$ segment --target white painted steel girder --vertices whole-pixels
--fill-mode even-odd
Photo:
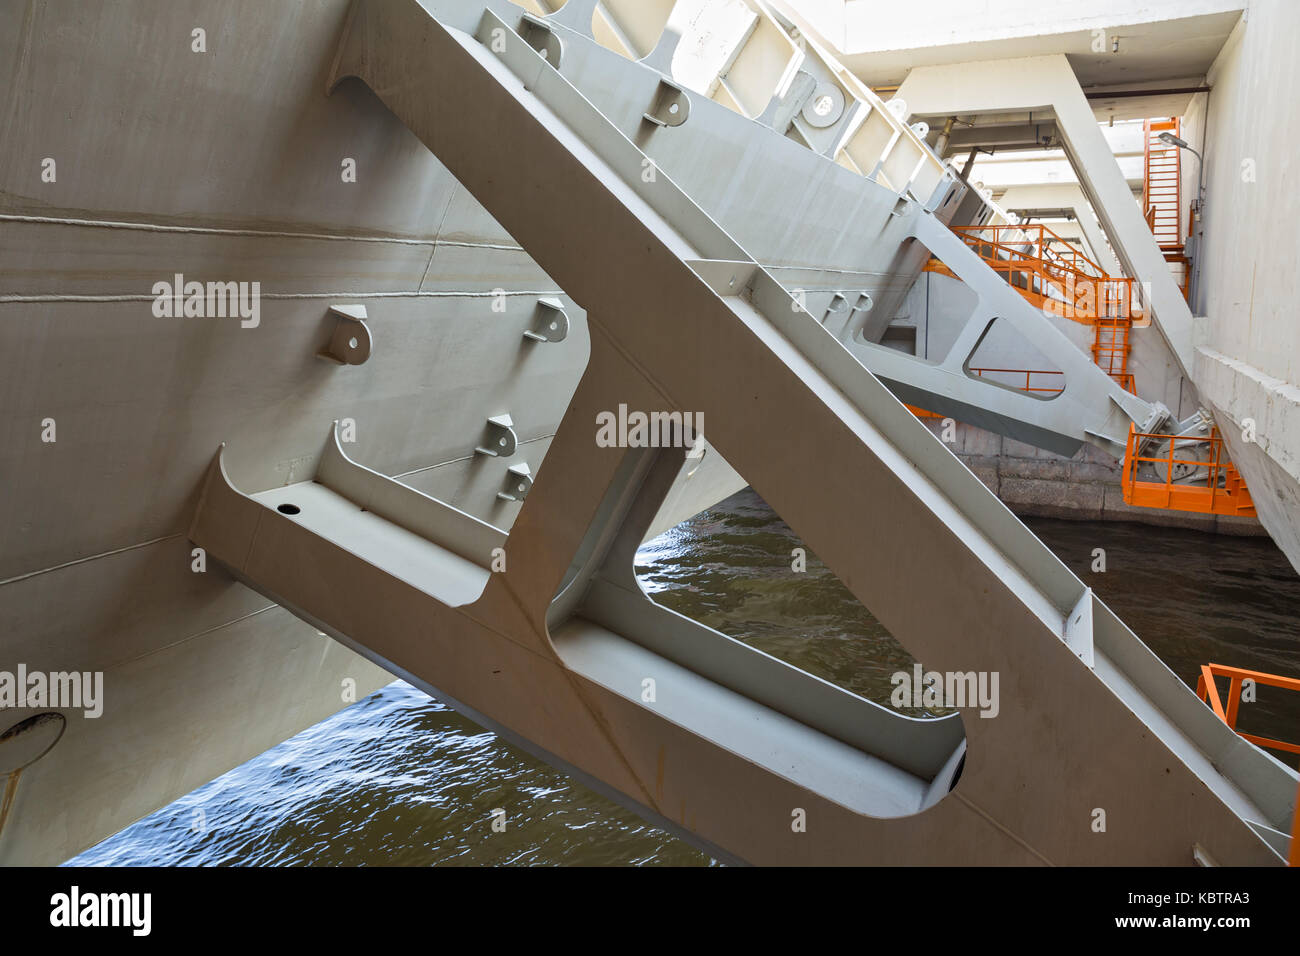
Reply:
[[[667,177],[641,180],[643,154],[518,35],[519,15],[485,11],[476,37],[441,24],[414,0],[358,0],[331,81],[359,76],[588,313],[591,361],[504,546],[508,569],[493,572],[480,550],[493,539],[440,504],[325,449],[314,481],[246,495],[218,456],[206,481],[190,536],[243,580],[346,643],[723,858],[760,863],[1192,863],[1195,847],[1222,864],[1279,863],[1295,795],[1295,774],[1228,729],[872,375]],[[921,727],[651,604],[631,577],[630,557],[680,465],[679,452],[599,447],[593,439],[595,415],[623,404],[703,413],[710,442],[928,670],[1000,673],[1002,693],[997,717],[963,711],[964,745],[955,746],[954,721]],[[302,493],[313,496],[296,516],[277,506]],[[657,679],[656,701],[642,698],[645,677]],[[1106,811],[1106,832],[1094,832],[1095,810]]]

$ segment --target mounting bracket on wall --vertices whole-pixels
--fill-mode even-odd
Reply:
[[[830,301],[823,319],[823,324],[829,321],[832,315],[844,312],[847,308],[847,298],[842,292],[835,292]]]
[[[1094,650],[1093,591],[1089,586],[1078,601],[1075,607],[1065,619],[1064,632],[1062,636],[1063,642],[1090,668],[1095,668]]]
[[[495,457],[511,457],[517,448],[518,439],[513,429],[513,423],[510,414],[502,414],[488,418],[481,442],[475,449],[475,453]]]
[[[523,331],[523,337],[528,340],[542,342],[557,343],[566,339],[569,329],[569,319],[560,300],[548,297],[538,299],[532,330]]]
[[[366,306],[360,304],[330,305],[330,311],[337,319],[326,347],[317,353],[317,357],[340,365],[360,365],[367,361],[371,354],[373,341],[370,330],[365,321],[367,314]]]
[[[860,313],[865,313],[870,311],[874,304],[873,300],[870,294],[865,291],[857,295],[857,296],[849,317],[849,325],[855,317]]]
[[[682,88],[664,79],[660,79],[649,110],[642,117],[647,121],[661,127],[675,127],[685,123],[690,113],[690,99]]]
[[[533,482],[531,471],[526,462],[520,462],[510,466],[507,470],[506,485],[506,490],[497,493],[497,498],[502,500],[520,502],[524,500],[531,489]]]

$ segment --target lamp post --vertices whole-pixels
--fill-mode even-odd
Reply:
[[[1184,140],[1167,131],[1159,134],[1158,139],[1167,144],[1191,152],[1198,159],[1198,173],[1197,194],[1193,204],[1195,227],[1193,250],[1191,257],[1192,263],[1192,272],[1189,299],[1194,311],[1199,295],[1199,278],[1201,266],[1204,225],[1204,214],[1203,210],[1204,194],[1203,176],[1204,168],[1202,155]]]

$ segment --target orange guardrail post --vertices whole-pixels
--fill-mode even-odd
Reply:
[[[1201,676],[1198,680],[1198,693],[1202,693],[1216,715],[1227,724],[1227,718],[1218,691],[1211,665],[1202,665]]]
[[[1241,676],[1232,676],[1230,680],[1226,710],[1226,721],[1229,727],[1235,730],[1238,716],[1241,695],[1242,681]]]

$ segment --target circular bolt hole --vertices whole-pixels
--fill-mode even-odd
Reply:
[[[358,346],[358,340],[355,336],[349,339],[348,346],[351,349],[356,349]]]
[[[300,513],[301,509],[296,505],[289,503],[283,503],[278,506],[277,509],[280,513],[288,515],[296,515]]]
[[[677,114],[679,111],[679,104],[675,103],[670,105],[669,110],[670,114]]]
[[[503,437],[499,439],[498,444],[501,447],[505,447],[507,444],[507,439]]]
[[[814,107],[814,111],[818,116],[823,117],[829,115],[834,107],[834,99],[829,95],[825,95],[816,101]]]
[[[550,323],[549,328],[552,332],[558,329],[558,323],[554,321]]]
[[[521,493],[526,490],[526,486],[521,482],[517,487],[517,491]]]
[[[538,51],[543,59],[548,59],[548,50],[543,47]]]

